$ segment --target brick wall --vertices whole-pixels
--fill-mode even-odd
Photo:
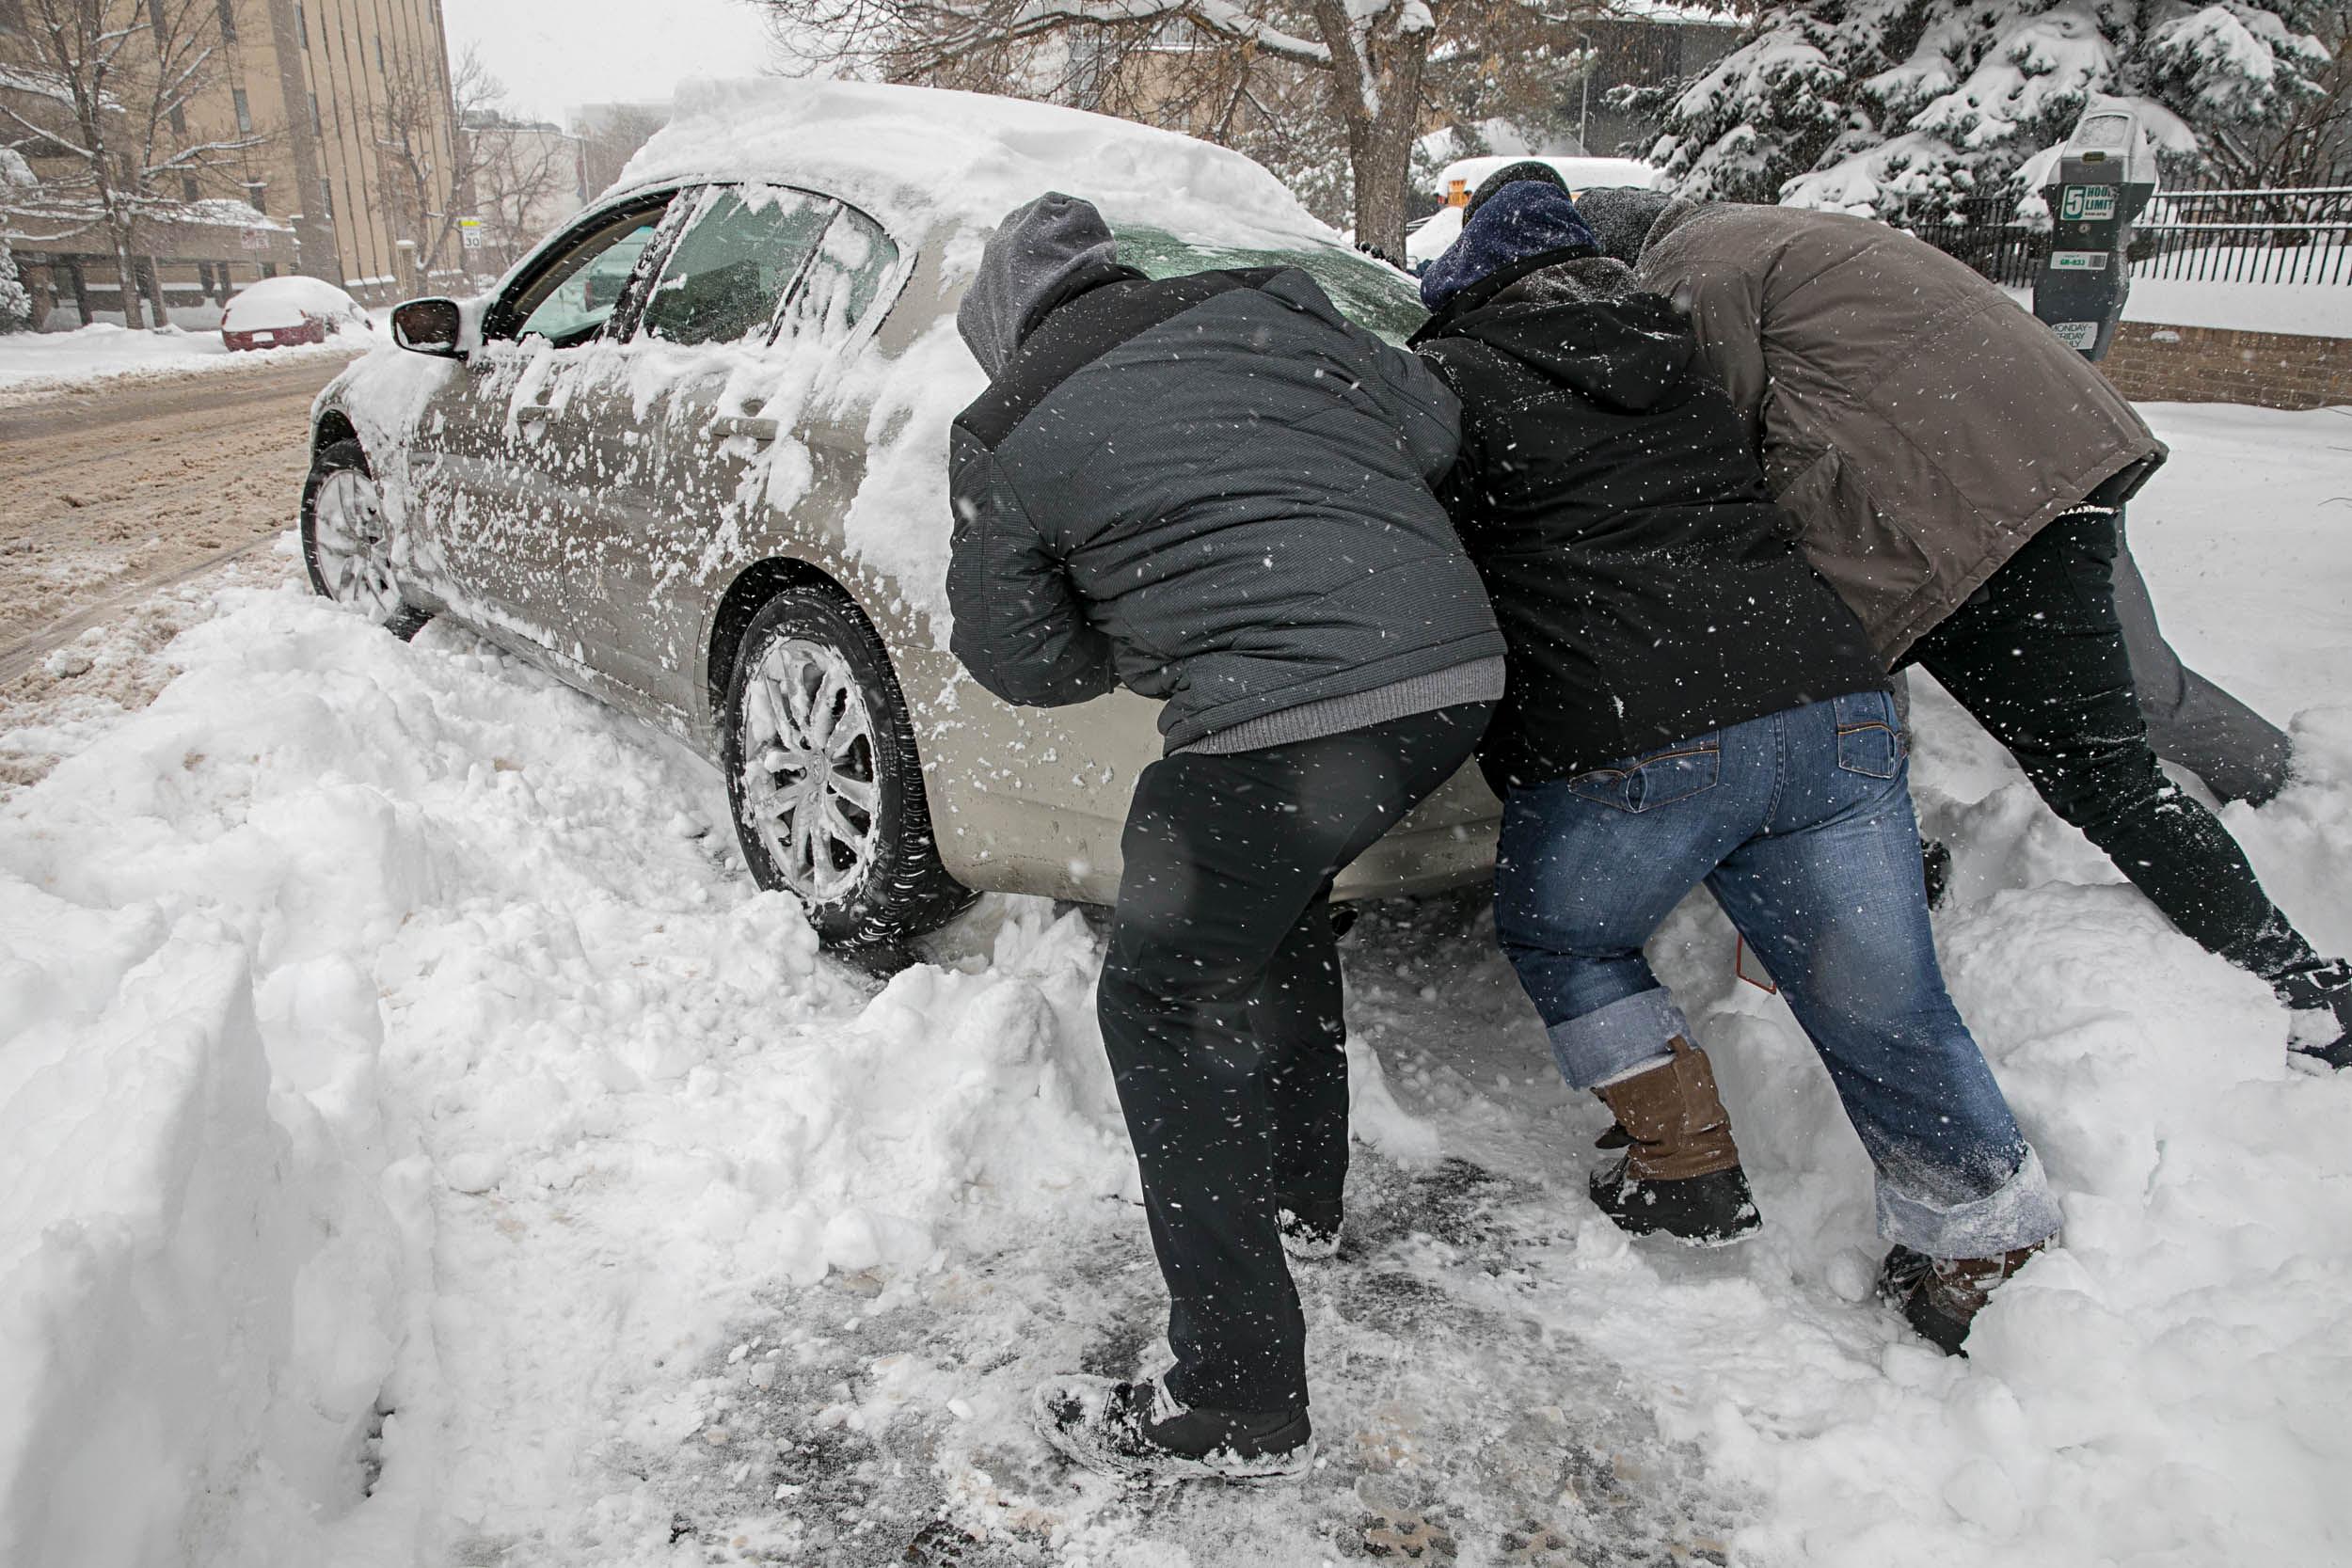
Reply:
[[[2352,403],[2352,339],[2126,323],[2122,325],[2101,368],[2125,395],[2136,400],[2233,403],[2296,410]]]

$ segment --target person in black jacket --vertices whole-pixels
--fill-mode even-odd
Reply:
[[[1545,1022],[1563,1076],[1608,1103],[1626,1154],[1594,1175],[1593,1198],[1623,1228],[1708,1244],[1740,1239],[1760,1224],[1707,1056],[1642,952],[1675,905],[1703,879],[1766,965],[1820,1051],[1877,1171],[1879,1227],[1892,1244],[1884,1284],[1923,1335],[1955,1351],[1989,1291],[2058,1232],[2058,1214],[2044,1176],[1943,983],[1930,931],[1904,756],[1889,693],[1860,623],[1802,555],[1731,407],[1668,300],[1635,290],[1629,269],[1604,257],[1565,190],[1519,182],[1486,200],[1422,280],[1434,318],[1414,341],[1463,400],[1463,455],[1443,491],[1510,645],[1508,689],[1478,755],[1505,806],[1498,869],[1497,934]]]
[[[1311,1455],[1302,1316],[1282,1253],[1335,1249],[1348,1135],[1341,983],[1327,900],[1333,877],[1467,761],[1503,685],[1502,642],[1482,588],[1427,481],[1450,467],[1458,446],[1455,400],[1418,360],[1347,322],[1310,277],[1296,269],[1213,272],[1155,281],[1119,262],[1112,234],[1087,202],[1052,193],[1010,214],[988,244],[958,326],[993,383],[951,431],[953,650],[983,687],[1015,705],[1076,703],[1120,687],[1161,700],[1167,754],[1140,774],[1124,834],[1122,884],[1098,996],[1101,1025],[1141,1175],[1152,1241],[1169,1290],[1174,1368],[1152,1381],[1057,1378],[1039,1390],[1037,1418],[1047,1440],[1081,1463],[1133,1480],[1296,1475]]]

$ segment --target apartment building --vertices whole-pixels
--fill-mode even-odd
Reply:
[[[465,269],[459,216],[470,194],[451,188],[459,151],[440,0],[80,0],[109,10],[108,24],[146,31],[131,44],[183,62],[201,55],[197,90],[169,118],[167,144],[215,150],[152,182],[155,210],[140,222],[133,262],[139,292],[194,314],[252,278],[291,271],[325,278],[376,305],[454,279]],[[18,216],[6,230],[36,292],[56,301],[55,325],[120,310],[120,270],[103,225],[73,231],[70,202],[54,203],[39,223]],[[0,0],[0,101],[15,112],[13,139],[40,179],[68,183],[78,165],[58,143],[24,134],[24,123],[52,124],[63,109],[55,85],[61,68],[26,26],[27,0]],[[125,117],[135,122],[143,105],[124,103]]]
[[[244,193],[256,209],[293,227],[297,245],[296,271],[338,283],[367,302],[379,303],[422,287],[426,269],[441,274],[455,268],[453,195],[414,170],[454,167],[456,131],[450,93],[449,55],[439,0],[217,0],[229,62],[207,119],[249,135],[262,129],[268,137],[246,155]]]

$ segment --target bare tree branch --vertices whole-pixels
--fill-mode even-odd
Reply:
[[[189,112],[218,80],[217,5],[207,0],[21,0],[25,28],[8,37],[11,62],[39,90],[20,94],[24,105],[0,105],[0,111],[56,160],[75,166],[40,181],[29,195],[13,189],[4,197],[11,206],[59,230],[49,244],[103,232],[115,255],[127,324],[145,325],[138,291],[145,285],[159,325],[165,323],[160,289],[133,254],[137,224],[190,217],[189,191],[158,192],[152,182],[170,174],[199,189],[224,179],[244,153],[269,139],[257,130],[223,135],[191,124]]]

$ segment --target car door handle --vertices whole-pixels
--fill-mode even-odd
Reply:
[[[769,443],[777,439],[780,433],[779,421],[771,418],[723,416],[714,419],[708,428],[714,437],[723,440],[739,436],[748,437],[756,442]]]

